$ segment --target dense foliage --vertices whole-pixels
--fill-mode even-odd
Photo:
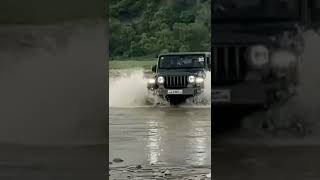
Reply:
[[[211,25],[210,21],[211,15],[211,0],[110,0],[109,10],[110,53],[111,57],[128,57],[151,56],[155,56],[159,53],[164,52],[189,51],[206,51],[210,50],[210,39]]]

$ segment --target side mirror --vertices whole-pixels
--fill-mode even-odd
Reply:
[[[155,66],[152,66],[152,72],[154,72],[155,74],[157,67],[157,65],[153,65]]]

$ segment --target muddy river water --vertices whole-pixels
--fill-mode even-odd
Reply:
[[[320,141],[319,105],[320,99],[318,94],[320,89],[319,63],[318,58],[320,39],[319,34],[313,31],[302,33],[305,40],[305,51],[300,66],[300,84],[297,91],[297,96],[282,106],[272,108],[270,115],[276,122],[272,131],[267,132],[259,127],[264,118],[259,113],[248,116],[239,129],[228,132],[218,136],[214,135],[212,152],[215,156],[211,157],[211,125],[210,108],[196,107],[165,107],[161,108],[143,107],[145,94],[145,81],[141,79],[142,73],[133,73],[125,78],[110,79],[109,94],[110,98],[109,103],[113,108],[109,109],[109,138],[110,175],[111,179],[197,179],[260,180],[281,180],[285,179],[302,180],[320,180]],[[218,121],[227,121],[225,117]],[[213,164],[209,163],[213,157]],[[295,128],[290,128],[292,124]]]
[[[111,179],[133,177],[145,179],[166,178],[178,179],[183,178],[197,178],[201,177],[206,178],[210,176],[211,170],[211,112],[210,107],[187,107],[145,107],[123,108],[109,108],[109,157],[110,161],[120,158],[122,162],[114,162],[110,163],[110,175]]]

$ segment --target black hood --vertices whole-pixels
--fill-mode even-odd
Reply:
[[[205,73],[204,69],[200,68],[194,68],[196,69],[190,68],[191,69],[186,68],[184,69],[161,69],[160,72],[157,73],[160,75],[195,75],[201,73]]]

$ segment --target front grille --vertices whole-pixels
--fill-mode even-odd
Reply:
[[[183,76],[181,75],[177,76],[179,75],[166,75],[168,76],[164,76],[165,80],[164,87],[167,88],[183,88],[187,87],[188,83],[188,76],[184,75]]]
[[[247,47],[239,45],[240,46],[214,46],[213,49],[213,65],[212,63],[213,69],[213,82],[216,83],[223,83],[240,81],[244,80],[247,69],[246,56]]]

